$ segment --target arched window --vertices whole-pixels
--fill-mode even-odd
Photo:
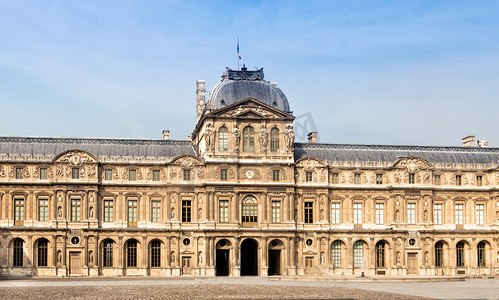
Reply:
[[[485,242],[481,241],[483,242],[478,243],[477,248],[477,262],[479,267],[485,267],[486,265],[485,246]]]
[[[376,267],[379,268],[384,268],[385,266],[385,242],[381,241],[379,241],[376,245]]]
[[[228,131],[227,127],[223,126],[219,128],[218,138],[219,146],[219,151],[227,151],[228,149]]]
[[[161,241],[157,240],[155,240],[151,242],[150,247],[150,251],[151,267],[161,267]]]
[[[362,241],[358,241],[354,243],[354,268],[359,268],[363,267],[363,243]]]
[[[459,267],[464,267],[465,265],[465,258],[464,254],[465,246],[464,242],[461,241],[456,244],[456,266]]]
[[[272,128],[270,132],[270,151],[273,152],[279,152],[279,130],[276,128]]]
[[[243,198],[242,203],[242,218],[243,226],[253,226],[257,224],[257,199],[253,196],[247,196]]]
[[[47,259],[48,257],[48,240],[46,239],[39,239],[37,243],[37,266],[40,267],[47,267],[48,265]]]
[[[16,267],[22,267],[23,265],[23,247],[24,241],[21,239],[15,239],[13,245],[13,266]]]
[[[440,241],[435,244],[435,266],[438,267],[443,267],[444,262],[443,261],[443,242]]]
[[[331,246],[331,256],[333,267],[341,267],[341,242],[339,241],[334,241]]]
[[[126,251],[127,263],[127,267],[137,267],[137,241],[135,240],[130,240],[127,242]]]
[[[103,243],[103,267],[112,267],[113,265],[113,241],[111,240],[105,240]]]
[[[254,131],[252,127],[248,126],[243,129],[243,151],[246,152],[253,152],[255,151],[254,142]]]

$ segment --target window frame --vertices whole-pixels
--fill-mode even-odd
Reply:
[[[187,199],[183,199],[181,203],[182,205],[182,223],[188,223],[192,222],[192,200]]]
[[[225,126],[221,126],[218,131],[218,150],[221,151],[228,151],[228,128]]]
[[[279,129],[275,127],[270,130],[270,152],[274,152],[272,153],[278,152],[280,151],[279,138]]]
[[[46,197],[42,197],[38,198],[38,221],[43,222],[45,222],[49,220],[49,199]]]
[[[340,224],[341,220],[341,203],[339,202],[331,202],[331,223],[334,224]]]
[[[220,199],[219,202],[219,222],[222,223],[228,223],[229,221],[229,200],[227,199]]]
[[[243,128],[243,152],[255,152],[255,148],[254,131],[253,127],[249,126],[247,126]]]
[[[71,204],[70,210],[71,214],[70,215],[70,221],[75,222],[81,221],[81,202],[82,202],[80,198],[72,197],[70,199],[70,206]]]
[[[114,218],[114,200],[112,199],[104,199],[103,202],[103,222],[113,222]]]
[[[161,200],[155,199],[153,200],[151,200],[151,222],[154,223],[161,223],[161,211],[162,209]]]
[[[384,202],[375,202],[375,224],[378,225],[384,225],[384,208]]]
[[[314,222],[314,201],[304,201],[304,223],[307,224],[313,224]]]
[[[274,223],[280,223],[281,221],[281,200],[272,200],[271,203],[271,222]]]

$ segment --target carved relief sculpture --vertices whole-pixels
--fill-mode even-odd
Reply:
[[[213,123],[209,123],[206,125],[205,134],[205,141],[206,149],[209,151],[214,151],[215,145],[214,138],[215,140],[215,132],[214,128]]]

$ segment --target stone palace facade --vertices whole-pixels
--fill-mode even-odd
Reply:
[[[115,139],[0,137],[0,275],[67,276],[178,276],[306,275],[321,276],[373,274],[401,275],[405,274],[467,276],[499,273],[499,148],[476,147],[473,137],[464,138],[464,147],[396,146],[329,144],[317,144],[317,132],[309,133],[309,143],[294,143],[293,117],[285,95],[275,84],[264,80],[263,69],[252,71],[243,68],[239,71],[227,69],[206,102],[204,81],[197,81],[197,124],[189,140],[169,140],[167,130],[159,140]]]

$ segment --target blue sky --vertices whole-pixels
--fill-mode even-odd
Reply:
[[[499,147],[499,1],[159,1],[26,1],[0,0],[0,136],[38,136],[160,138],[162,129],[169,129],[173,139],[186,139],[195,126],[195,80],[206,79],[208,92],[218,82],[225,67],[237,68],[236,40],[239,36],[242,60],[249,68],[264,67],[266,80],[276,81],[287,96],[295,115],[311,114],[323,143],[448,145],[461,145],[461,138],[469,134],[476,135],[477,139],[488,139],[491,147]]]

